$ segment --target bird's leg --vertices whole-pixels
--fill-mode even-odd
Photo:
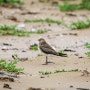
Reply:
[[[46,66],[48,63],[48,56],[46,54]]]

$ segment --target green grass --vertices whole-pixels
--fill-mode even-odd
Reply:
[[[85,44],[86,48],[90,49],[90,43],[86,42]],[[90,52],[86,52],[85,54],[89,57],[90,57]]]
[[[86,52],[85,54],[89,57],[90,57],[90,52]]]
[[[79,70],[77,69],[65,70],[64,69],[60,70],[59,69],[57,70],[50,72],[52,71],[39,71],[39,74],[44,75],[53,74],[63,72],[77,72]]]
[[[49,18],[45,18],[47,19],[33,19],[31,20],[27,19],[23,22],[28,23],[33,22],[37,23],[35,22],[41,22],[52,23],[61,24],[62,22],[63,21],[56,20]]]
[[[90,0],[82,0],[82,2],[80,4],[80,9],[85,9],[90,10]]]
[[[60,50],[57,52],[61,55],[63,54],[66,55],[68,54],[62,50]]]
[[[44,56],[40,53],[38,53],[37,56]]]
[[[47,30],[44,30],[40,29],[42,30],[37,30],[36,33],[38,34],[42,34],[47,32]]]
[[[38,50],[38,45],[34,44],[36,45],[32,45],[28,48],[31,50]]]
[[[74,29],[84,29],[90,27],[90,20],[88,19],[85,21],[79,20],[75,22],[72,22],[69,26],[69,28]]]
[[[3,3],[9,3],[16,4],[14,3],[22,5],[24,3],[20,0],[0,0],[0,4]]]
[[[70,4],[65,2],[63,5],[59,4],[57,4],[57,7],[62,11],[73,11],[82,9],[86,9],[90,10],[90,0],[83,0],[78,4]]]
[[[19,72],[23,70],[23,68],[17,68],[16,65],[18,61],[17,60],[13,61],[7,61],[3,59],[0,59],[0,70],[5,70],[11,72]]]
[[[37,0],[40,2],[45,2],[45,0]]]
[[[37,0],[42,3],[51,1],[49,0]]]
[[[1,26],[0,27],[0,34],[3,35],[10,35],[23,36],[29,35],[29,32],[28,32],[24,30],[20,30],[16,29],[16,26],[18,25],[13,25],[9,26],[7,25],[3,25]]]
[[[0,26],[0,35],[8,35],[21,36],[27,36],[34,33],[39,34],[43,34],[43,33],[47,32],[47,30],[43,30],[41,29],[37,30],[34,32],[31,30],[30,31],[20,30],[16,29],[17,25],[13,25],[9,26],[7,25],[4,25]]]
[[[52,72],[50,71],[39,71],[39,74],[44,75],[52,74]]]
[[[78,71],[78,69],[74,69],[68,70],[63,69],[61,70],[55,70],[54,73],[65,72],[74,72]]]
[[[90,48],[90,43],[86,42],[85,44],[86,48]]]
[[[47,32],[47,30],[37,29],[39,30],[34,31],[30,30],[29,33],[30,34],[42,34]]]
[[[48,18],[44,19],[37,18],[39,19],[35,19],[29,20],[27,19],[23,22],[27,23],[36,22],[34,23],[41,22],[52,23],[61,24],[66,27],[68,27],[72,29],[82,29],[90,27],[90,19],[89,21],[88,17],[86,21],[79,20],[75,22],[72,22],[69,26],[67,25],[66,24],[64,21],[61,21]],[[39,30],[35,33],[41,34],[47,32],[46,30]]]
[[[61,11],[73,11],[78,9],[79,8],[77,4],[68,4],[66,3],[63,5],[58,4],[57,7],[60,8]]]

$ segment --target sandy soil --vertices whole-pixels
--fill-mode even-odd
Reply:
[[[7,89],[3,88],[3,84],[6,83],[10,85],[12,89],[13,90],[25,90],[31,87],[38,88],[49,88],[57,90],[81,90],[76,88],[83,88],[90,89],[90,75],[88,76],[81,76],[82,74],[81,70],[82,71],[87,69],[90,73],[90,58],[89,58],[84,54],[89,50],[84,47],[85,42],[90,42],[90,28],[82,30],[71,30],[61,25],[54,24],[40,23],[24,23],[25,18],[26,19],[41,18],[50,18],[58,20],[64,20],[68,23],[79,19],[85,19],[85,16],[89,17],[90,15],[90,11],[84,10],[80,10],[72,12],[70,13],[74,13],[77,15],[75,16],[68,16],[66,13],[68,12],[62,12],[57,8],[50,3],[39,3],[38,0],[24,0],[25,4],[23,7],[24,7],[24,9],[14,8],[15,9],[10,8],[0,7],[1,8],[0,11],[2,12],[0,15],[0,25],[7,24],[7,25],[11,25],[15,24],[19,25],[23,23],[24,24],[25,24],[24,30],[25,28],[27,31],[31,29],[46,29],[49,31],[43,34],[31,34],[28,38],[27,36],[23,37],[13,36],[0,36],[0,58],[4,58],[7,60],[13,60],[12,58],[12,54],[17,53],[20,58],[24,58],[28,57],[28,60],[26,61],[20,61],[17,66],[18,67],[24,68],[24,71],[22,71],[26,74],[19,77],[20,78],[15,78],[15,82],[10,82],[0,81],[0,90],[5,90]],[[35,43],[38,44],[38,39],[41,37],[43,37],[53,48],[54,46],[57,51],[61,49],[61,50],[68,49],[75,50],[75,52],[67,52],[68,56],[69,57],[50,56],[49,57],[49,61],[55,63],[50,63],[47,65],[43,65],[45,62],[45,55],[41,56],[38,56],[39,52],[40,54],[42,52],[39,50],[37,51],[29,50],[29,46]],[[73,69],[77,69],[80,71],[76,72],[66,72],[58,73],[47,75],[41,75],[40,76],[39,71],[54,71],[59,69],[63,69],[68,70]],[[11,16],[12,16],[16,17],[19,21],[20,22],[16,22],[7,18]],[[29,12],[36,12],[39,14],[28,14],[22,15],[23,11],[24,13]],[[3,43],[8,43],[13,45],[11,46],[4,46]],[[77,35],[69,35],[70,33],[75,34],[73,33],[77,33]],[[7,48],[9,50],[2,50],[3,48]],[[74,1],[77,3],[80,1],[76,0]],[[64,35],[65,32],[68,35]],[[11,50],[14,48],[16,48],[15,50]],[[51,90],[49,89],[44,89],[47,90]]]

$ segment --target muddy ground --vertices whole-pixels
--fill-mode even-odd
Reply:
[[[41,29],[45,29],[49,31],[43,34],[31,34],[31,35],[27,37],[27,36],[22,37],[16,36],[8,36],[10,35],[4,36],[0,35],[0,58],[4,58],[7,60],[13,60],[11,55],[16,53],[20,58],[28,58],[28,60],[24,61],[20,61],[17,66],[18,67],[24,68],[24,71],[22,71],[26,74],[20,76],[19,78],[15,78],[15,82],[10,82],[0,81],[0,90],[5,90],[7,89],[3,88],[3,84],[5,83],[9,84],[12,89],[13,90],[25,90],[31,87],[38,88],[50,88],[45,90],[53,89],[58,90],[82,90],[76,88],[83,88],[90,89],[90,75],[88,75],[82,76],[83,73],[82,73],[87,67],[88,72],[90,72],[90,58],[85,55],[85,52],[90,51],[84,46],[85,42],[90,42],[90,28],[79,30],[71,30],[68,28],[60,24],[60,25],[49,23],[51,24],[45,23],[24,23],[25,18],[26,19],[45,18],[51,18],[57,20],[66,20],[64,21],[68,24],[72,21],[81,20],[85,19],[86,15],[88,18],[90,15],[90,11],[86,10],[79,10],[72,12],[63,12],[53,5],[52,2],[48,3],[41,3],[37,1],[39,0],[24,0],[25,4],[24,3],[23,8],[19,8],[17,7],[13,8],[0,6],[0,25],[6,24],[7,25],[12,25],[16,24],[20,26],[20,25],[24,26],[22,28],[28,31],[28,30],[35,29],[33,30]],[[43,56],[38,56],[39,52],[40,54],[42,52],[39,50],[37,51],[29,50],[29,46],[35,44],[35,43],[38,44],[38,39],[40,38],[42,37],[53,47],[58,51],[58,50],[62,50],[67,49],[73,50],[76,52],[67,52],[68,56],[69,57],[49,56],[49,61],[55,63],[50,63],[47,65],[43,65],[45,62],[45,57],[44,53]],[[41,75],[40,76],[39,71],[52,71],[57,70],[59,69],[63,69],[68,70],[73,69],[77,69],[80,71],[76,72],[66,72],[58,73],[47,75]],[[76,16],[71,16],[66,14],[68,13],[74,13],[75,15]],[[76,1],[71,1],[71,3],[79,3],[79,0],[74,0]],[[13,16],[18,20],[12,20],[8,17],[11,17]],[[6,46],[2,44],[5,43],[11,44],[11,46]],[[30,13],[28,14],[27,12],[31,12],[31,15]],[[8,49],[6,50],[1,50],[3,49]],[[61,0],[60,3],[62,3]]]

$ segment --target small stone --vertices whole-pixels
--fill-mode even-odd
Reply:
[[[73,55],[78,56],[80,55],[77,53]]]
[[[23,23],[21,23],[17,25],[17,29],[20,29],[25,28],[25,24]]]
[[[2,49],[3,50],[8,50],[7,46],[3,46]]]
[[[4,84],[3,88],[13,89],[8,85],[10,84]]]
[[[32,32],[36,32],[36,29],[34,28],[31,29]]]
[[[43,76],[39,77],[42,78],[46,78]]]
[[[22,50],[22,52],[26,52],[26,50]]]
[[[48,26],[51,26],[51,24],[48,24]]]
[[[85,58],[81,56],[79,57],[77,58]]]
[[[73,88],[73,86],[71,85],[68,87]]]
[[[3,45],[8,46],[12,46],[12,44],[7,43],[3,43]]]

